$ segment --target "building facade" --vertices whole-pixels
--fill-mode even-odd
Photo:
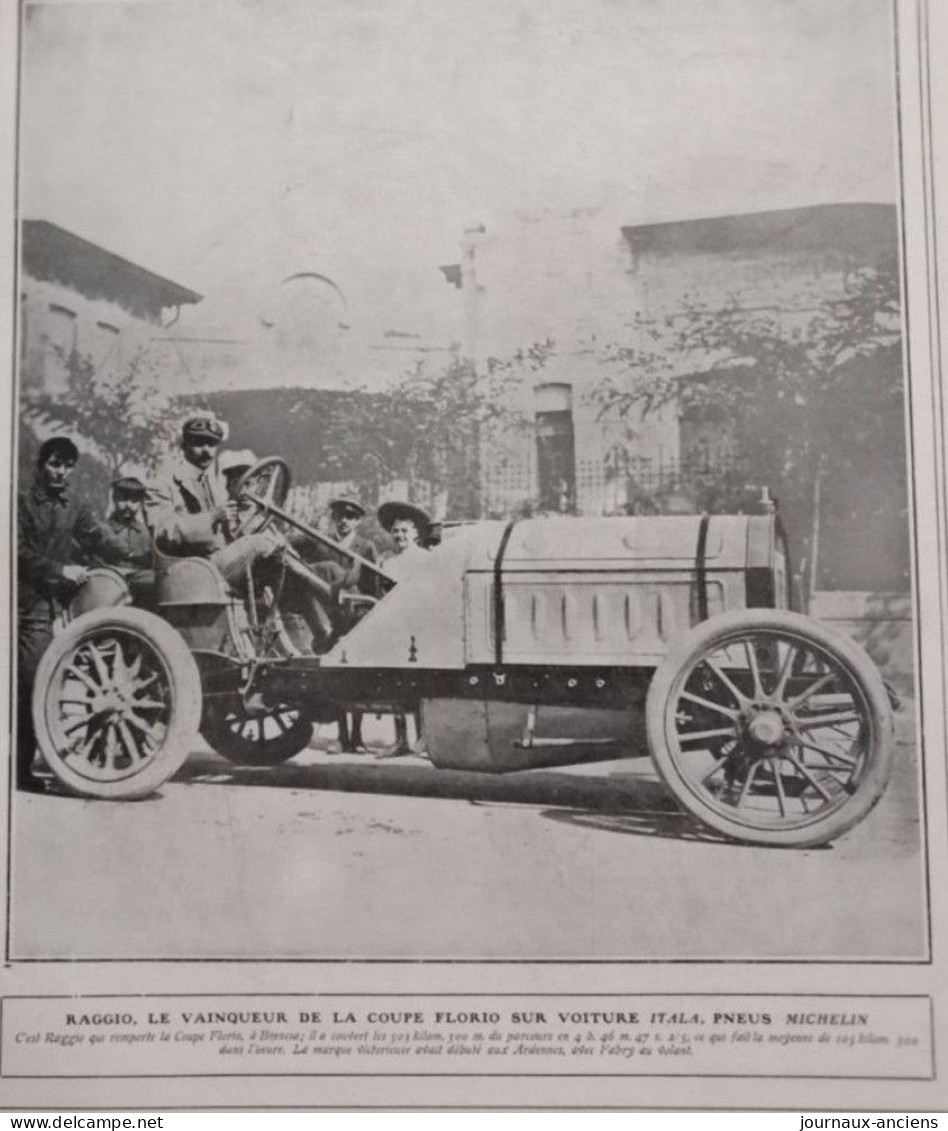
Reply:
[[[504,395],[510,406],[510,423],[485,437],[482,492],[485,512],[503,514],[526,508],[594,514],[627,513],[642,496],[674,496],[696,461],[719,467],[736,458],[733,440],[723,422],[686,418],[673,401],[620,414],[609,409],[602,398],[603,382],[622,375],[617,346],[648,356],[671,377],[702,373],[713,359],[696,354],[663,356],[659,330],[669,331],[694,308],[717,312],[735,304],[790,326],[804,323],[822,301],[843,295],[854,273],[896,256],[897,223],[894,205],[857,203],[824,205],[743,215],[643,225],[625,225],[597,210],[512,217],[489,230],[481,227],[465,232],[460,263],[440,268],[463,307],[463,352],[483,368],[510,374]]]
[[[47,221],[26,219],[21,226],[21,247],[19,348],[22,389],[38,389],[53,395],[63,390],[67,373],[66,360],[73,351],[92,360],[98,374],[121,370],[137,354],[163,338],[183,307],[199,303],[203,296]]]

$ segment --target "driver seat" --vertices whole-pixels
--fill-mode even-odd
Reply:
[[[159,614],[178,631],[193,651],[206,651],[242,658],[253,658],[245,609],[241,601],[231,590],[219,570],[205,557],[173,557],[156,551],[156,601]]]

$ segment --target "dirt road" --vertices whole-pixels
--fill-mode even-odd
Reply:
[[[643,756],[558,770],[534,770],[501,777],[438,770],[416,757],[390,761],[327,753],[328,727],[303,754],[281,768],[237,769],[205,750],[193,753],[181,774],[148,802],[108,803],[17,794],[14,809],[10,954],[19,958],[451,958],[455,959],[920,958],[925,952],[924,877],[920,855],[917,772],[911,718],[902,717],[895,776],[880,805],[864,822],[829,848],[798,851],[744,847],[719,840],[681,814]]]

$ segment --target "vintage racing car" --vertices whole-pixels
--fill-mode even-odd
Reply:
[[[344,595],[348,609],[326,609],[335,629],[328,650],[317,656],[280,613],[279,587],[249,578],[243,598],[230,591],[212,564],[201,558],[159,559],[155,594],[145,607],[133,606],[122,576],[111,569],[93,570],[40,666],[32,705],[41,753],[62,785],[82,796],[131,800],[151,794],[182,765],[200,732],[214,749],[237,764],[274,765],[301,753],[312,737],[314,722],[332,720],[344,709],[420,713],[431,763],[448,770],[504,771],[646,751],[677,802],[716,833],[748,843],[802,847],[830,842],[868,814],[886,787],[893,756],[892,703],[877,669],[857,643],[790,609],[790,573],[786,539],[776,514],[588,518],[560,517],[461,524],[397,586],[374,564],[359,560],[360,568],[378,574],[381,599]],[[242,482],[244,530],[279,524],[352,560],[351,555],[283,510],[290,479],[285,462],[272,456],[249,471]]]

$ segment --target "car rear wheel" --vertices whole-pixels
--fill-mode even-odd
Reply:
[[[893,758],[893,722],[889,699],[877,669],[858,644],[799,614],[778,610],[749,610],[721,615],[694,627],[667,656],[651,681],[646,706],[647,730],[653,761],[679,802],[706,825],[734,839],[757,844],[808,847],[832,841],[867,815],[885,790]]]
[[[38,748],[56,778],[71,791],[84,796],[109,799],[137,799],[153,793],[180,767],[194,746],[201,712],[201,685],[197,666],[183,639],[171,626],[150,612],[133,608],[104,608],[80,616],[55,637],[40,661],[35,681],[32,707]]]
[[[296,707],[282,703],[249,713],[239,696],[233,696],[215,704],[206,711],[201,726],[201,734],[215,751],[236,765],[251,766],[277,765],[290,759],[307,747],[313,736],[313,723]]]

